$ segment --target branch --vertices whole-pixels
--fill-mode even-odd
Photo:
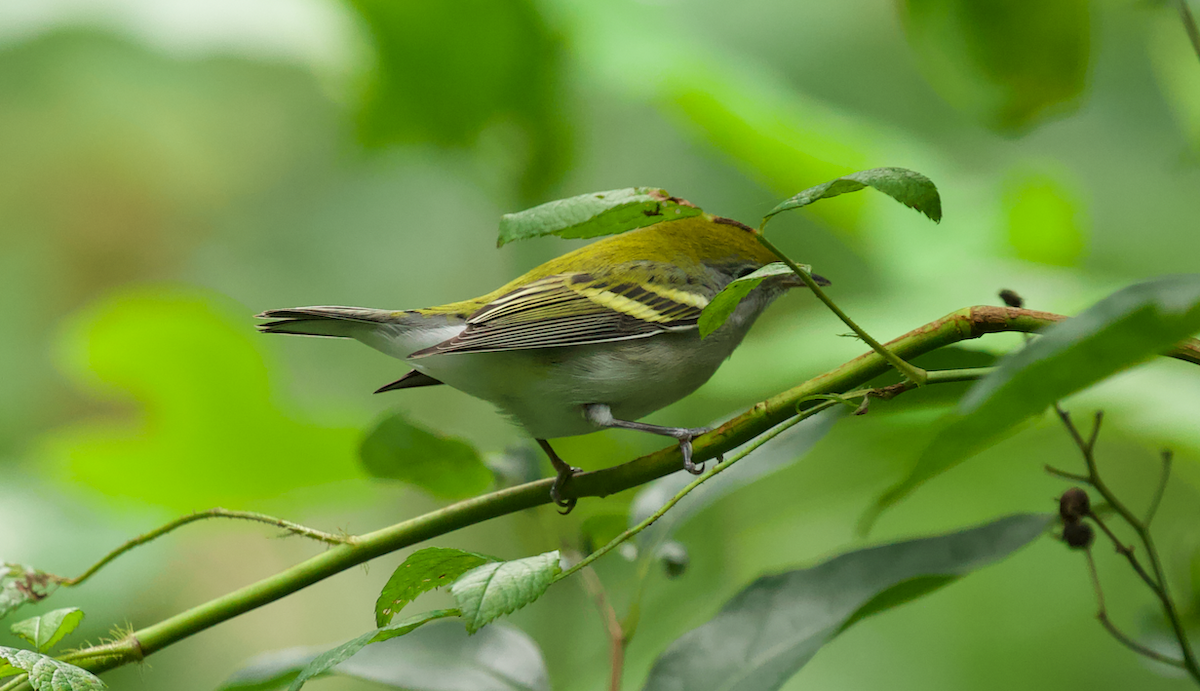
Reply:
[[[477,523],[548,503],[551,477],[462,501],[439,510],[354,538],[279,573],[137,631],[106,647],[114,654],[102,658],[81,660],[81,666],[97,673],[132,662],[236,616],[275,601],[329,577],[383,555]],[[890,370],[890,364],[872,351],[763,402],[694,441],[694,461],[701,462],[716,457],[759,436],[779,424],[820,403],[804,400],[816,395],[847,392]],[[1036,332],[1066,318],[1056,314],[1013,308],[979,306],[964,308],[914,330],[886,344],[887,350],[906,360],[957,342],[996,332]],[[579,474],[571,481],[574,497],[601,497],[638,486],[683,468],[678,445],[672,446],[612,468]],[[1170,356],[1200,365],[1200,341],[1190,340],[1168,352]]]

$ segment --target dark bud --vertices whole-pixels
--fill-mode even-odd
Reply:
[[[999,292],[999,296],[1006,306],[1016,308],[1021,308],[1024,304],[1024,299],[1018,294],[1016,292],[1009,289],[1004,289]]]
[[[1091,511],[1089,497],[1083,489],[1077,487],[1073,487],[1064,492],[1060,499],[1060,515],[1063,521],[1068,524],[1077,523]]]
[[[659,548],[658,556],[662,563],[666,574],[670,578],[675,578],[682,575],[687,569],[690,559],[686,548],[680,543],[676,541],[667,541]]]
[[[1080,522],[1078,523],[1068,523],[1064,525],[1063,534],[1064,541],[1073,549],[1086,549],[1092,544],[1094,537],[1094,531],[1088,523]]]

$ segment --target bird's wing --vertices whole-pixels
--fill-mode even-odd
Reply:
[[[434,346],[413,353],[410,358],[455,352],[487,352],[567,346],[642,338],[666,332],[695,328],[701,312],[708,303],[707,296],[676,286],[645,281],[623,282],[586,273],[566,273],[551,276],[532,282],[500,297],[479,309],[467,319],[467,328],[455,337]]]

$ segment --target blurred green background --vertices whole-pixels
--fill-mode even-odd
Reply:
[[[873,192],[839,197],[771,225],[782,248],[833,281],[832,296],[877,338],[889,338],[969,304],[997,304],[998,289],[1017,289],[1033,308],[1071,314],[1118,287],[1148,276],[1200,270],[1200,67],[1172,5],[1136,0],[845,0],[833,2],[634,0],[347,0],[7,2],[0,4],[0,242],[0,558],[72,576],[119,542],[178,514],[219,505],[272,513],[324,529],[364,532],[437,508],[439,500],[400,484],[368,478],[356,455],[363,434],[388,410],[497,454],[527,442],[485,404],[443,387],[371,396],[408,368],[354,342],[259,336],[250,316],[263,309],[315,304],[415,308],[479,295],[577,243],[548,239],[494,248],[499,215],[562,196],[637,185],[662,186],[712,212],[752,223],[786,195],[856,169],[900,165],[927,173],[942,190],[946,218],[939,226]],[[922,601],[862,622],[818,656],[787,689],[1183,689],[1189,684],[1145,665],[1101,631],[1082,558],[1047,539]],[[656,655],[760,573],[804,565],[859,544],[853,525],[875,494],[901,477],[951,398],[943,392],[873,404],[870,415],[845,419],[802,461],[719,502],[680,530],[692,565],[679,579],[654,574],[627,667],[626,688],[637,688]],[[1157,526],[1177,594],[1194,609],[1200,559],[1200,371],[1180,362],[1153,362],[1067,401],[1081,417],[1103,407],[1110,417],[1100,445],[1103,468],[1136,506],[1151,494],[1161,446],[1175,448],[1178,467]],[[83,636],[94,642],[115,628],[142,627],[296,563],[321,548],[245,524],[191,526],[121,559],[83,587],[59,592],[42,609],[78,605],[88,612]],[[371,629],[374,598],[403,554],[394,554],[196,636],[106,678],[114,689],[210,690],[253,654],[282,647],[335,643]],[[1079,469],[1069,438],[1048,416],[926,487],[883,518],[871,541],[950,530],[1016,511],[1048,511],[1063,485],[1041,472],[1044,462]],[[862,352],[833,316],[799,291],[778,302],[711,383],[651,420],[695,426],[733,413]],[[542,644],[554,689],[604,689],[608,656],[602,621],[579,584],[568,581],[510,619]],[[625,510],[628,494],[585,502],[567,519],[544,508],[445,536],[436,543],[513,558],[577,543],[582,519]],[[1157,624],[1147,595],[1107,549],[1098,554],[1113,617],[1133,632],[1152,636]],[[643,434],[610,433],[562,441],[560,453],[585,469],[615,464],[662,445]],[[1018,336],[998,334],[926,362],[984,361],[1021,344]],[[629,600],[633,566],[613,555],[598,567],[619,608]],[[313,682],[312,689],[352,691],[375,686],[338,678]],[[446,602],[435,592],[415,606]]]

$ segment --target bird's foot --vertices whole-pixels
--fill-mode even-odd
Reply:
[[[550,491],[550,495],[554,504],[560,508],[559,513],[563,515],[570,513],[577,503],[577,499],[573,497],[562,497],[563,493],[576,473],[581,472],[580,468],[567,465],[559,469]]]
[[[701,462],[698,466],[693,460],[693,449],[692,440],[696,437],[711,431],[712,428],[678,428],[678,433],[674,435],[678,439],[683,460],[685,470],[691,474],[695,475],[699,475],[703,473],[705,469],[705,463]]]

